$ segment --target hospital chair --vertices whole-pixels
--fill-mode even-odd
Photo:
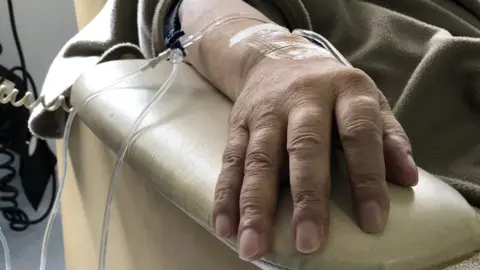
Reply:
[[[226,138],[226,125],[231,103],[190,67],[183,65],[179,76],[166,96],[159,103],[142,126],[146,128],[133,145],[122,169],[112,211],[108,249],[107,269],[124,270],[190,270],[259,269],[259,266],[240,260],[233,249],[212,235],[209,224],[215,181],[220,167],[220,158]],[[265,258],[269,261],[262,265],[271,269],[374,270],[446,269],[453,270],[480,269],[480,221],[477,213],[455,190],[425,171],[420,170],[420,184],[411,190],[390,186],[392,201],[390,221],[384,233],[379,235],[364,234],[353,222],[344,188],[345,175],[337,174],[331,176],[335,179],[331,206],[332,218],[329,244],[325,250],[311,255],[300,255],[293,248],[290,231],[291,202],[286,194],[280,202],[275,228],[276,239],[273,251]],[[68,162],[68,174],[61,209],[67,270],[97,269],[103,214],[108,187],[120,144],[137,116],[166,78],[171,68],[170,64],[165,63],[121,84],[119,92],[107,93],[92,100],[85,111],[80,112],[72,128],[68,160],[63,160],[59,154],[59,165]],[[97,88],[98,82],[114,80],[143,65],[143,60],[121,60],[99,64],[80,77],[73,87],[71,101],[76,106]],[[104,0],[74,0],[79,29],[88,23],[102,7]],[[57,141],[58,154],[62,152],[64,142]]]

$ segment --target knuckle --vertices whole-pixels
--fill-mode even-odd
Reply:
[[[363,71],[359,69],[353,68],[347,68],[349,69],[344,69],[337,72],[333,78],[332,82],[335,88],[340,92],[350,91],[352,89],[362,89],[363,92],[367,91],[368,92],[373,92],[377,90],[375,85],[371,78]]]
[[[326,141],[323,135],[319,133],[312,130],[305,130],[301,131],[293,132],[292,137],[289,141],[287,145],[287,150],[289,154],[299,154],[305,152],[316,152],[316,150],[326,146]]]
[[[217,186],[215,190],[214,199],[215,197],[215,203],[219,204],[230,203],[233,199],[233,190],[231,186],[227,184],[217,184]]]
[[[411,143],[410,144],[410,140],[406,134],[401,127],[400,127],[398,131],[392,133],[391,136],[392,137],[396,140],[403,144],[405,146],[406,146],[410,147]]]
[[[240,210],[242,214],[243,217],[247,216],[252,217],[252,216],[256,216],[260,217],[264,215],[265,211],[262,211],[264,210],[260,208],[258,204],[247,201],[247,202],[242,203],[240,206]]]
[[[384,121],[384,125],[385,135],[389,137],[394,137],[397,139],[404,141],[410,141],[405,133],[403,127],[395,120],[393,119],[389,121]]]
[[[355,181],[353,181],[355,188],[360,189],[371,190],[377,187],[378,187],[382,180],[382,176],[380,174],[370,173],[352,173],[351,177],[355,179]]]
[[[286,96],[282,97],[290,102],[288,103],[293,107],[297,106],[302,103],[321,102],[325,102],[325,100],[330,100],[333,95],[333,91],[318,91],[319,88],[324,88],[331,85],[329,83],[331,79],[327,74],[320,74],[317,72],[305,72],[307,73],[296,76],[295,79],[287,83],[286,92]]]
[[[385,134],[384,135],[383,139],[384,141],[384,145],[390,145],[394,144],[400,146],[407,154],[411,154],[412,150],[411,143],[407,135],[402,131],[397,131],[399,132],[389,132]]]
[[[226,148],[222,157],[222,161],[224,169],[239,169],[243,167],[243,158],[239,151],[238,151],[236,147],[235,147],[230,146]]]
[[[249,111],[243,108],[242,103],[238,102],[236,102],[233,107],[228,119],[228,122],[231,127],[235,127],[232,129],[240,129],[242,125],[243,126],[245,119],[245,111]]]
[[[348,144],[349,142],[356,143],[362,140],[369,138],[371,139],[377,137],[382,134],[381,130],[375,122],[370,119],[363,117],[356,117],[355,119],[351,119],[344,124],[340,131],[340,137],[343,142]]]
[[[248,172],[262,171],[269,170],[275,168],[275,163],[272,157],[271,157],[266,153],[260,149],[256,149],[248,152],[245,162],[245,170]]]
[[[254,114],[255,118],[262,120],[267,120],[265,121],[277,119],[279,116],[279,102],[275,99],[279,99],[278,98],[277,96],[273,96],[269,94],[267,94],[262,97],[262,99],[258,101],[252,109],[252,113]]]
[[[293,197],[294,207],[299,210],[306,210],[323,208],[327,203],[327,201],[326,197],[322,196],[319,192],[311,190],[301,190],[297,192],[293,195]]]
[[[265,208],[266,208],[265,204],[263,203],[262,202],[262,197],[260,193],[259,194],[258,189],[249,188],[251,189],[247,189],[242,192],[240,196],[240,206],[239,204],[241,216],[262,216],[267,212]]]
[[[257,107],[253,109],[249,123],[249,129],[259,132],[263,132],[268,129],[274,128],[280,125],[282,121],[281,111],[279,108],[279,104],[270,102],[258,102]]]
[[[314,108],[311,109],[303,108],[295,113],[295,117],[292,118],[292,122],[290,136],[287,143],[287,151],[291,154],[302,152],[306,150],[315,150],[326,145],[328,141],[324,134],[322,134],[323,127],[328,127],[329,124],[324,123],[325,120],[320,109]]]
[[[373,197],[383,192],[383,175],[371,173],[367,174],[357,174],[351,174],[352,182],[352,187],[355,194],[369,197]]]
[[[342,115],[341,127],[339,125],[339,131],[342,141],[347,142],[356,142],[367,139],[367,140],[371,141],[371,139],[381,137],[383,131],[383,127],[377,101],[374,97],[366,95],[359,95],[349,100],[348,109]]]
[[[316,87],[319,80],[319,77],[314,74],[306,73],[295,77],[295,80],[291,81],[289,84],[289,88],[292,89],[310,88],[314,88]]]
[[[233,127],[229,133],[229,137],[228,142],[224,150],[222,157],[222,164],[225,169],[236,169],[243,168],[244,154],[247,146],[246,143],[247,139],[245,134],[247,133],[246,130],[240,127],[236,127],[238,128],[233,129]]]
[[[382,113],[383,124],[383,128],[385,132],[385,136],[391,137],[395,137],[401,140],[405,141],[409,141],[409,140],[402,126],[391,112],[385,112],[387,113]]]
[[[350,102],[351,107],[361,111],[366,110],[371,110],[374,108],[378,108],[378,99],[374,98],[373,96],[367,95],[361,94],[363,95],[358,95],[351,99]]]
[[[380,95],[378,96],[380,96],[379,100],[380,106],[382,109],[382,110],[387,112],[392,113],[391,110],[391,108],[389,102],[383,94],[384,93],[380,93]]]
[[[313,105],[312,105],[310,101],[310,104],[302,104],[291,113],[294,115],[294,121],[297,121],[302,124],[298,126],[301,128],[310,128],[316,125],[316,124],[320,124],[322,123],[321,119],[324,114],[321,108],[317,104]]]
[[[357,68],[353,68],[353,69],[344,70],[341,79],[344,83],[354,85],[369,83],[371,82],[371,80],[367,74],[363,71],[362,70]]]
[[[260,212],[256,210],[252,209],[244,209],[242,216],[242,226],[245,227],[255,227],[259,226],[262,227],[265,223],[265,218],[267,217]]]

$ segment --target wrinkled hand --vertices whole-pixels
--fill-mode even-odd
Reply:
[[[223,165],[216,188],[213,221],[216,234],[221,237],[229,237],[237,233],[240,257],[246,260],[258,259],[270,249],[273,237],[272,223],[278,197],[279,178],[282,166],[289,166],[290,183],[294,206],[292,226],[297,250],[303,253],[310,253],[325,245],[329,226],[330,168],[331,134],[332,128],[336,128],[341,140],[347,163],[355,212],[359,226],[366,232],[373,233],[384,229],[389,213],[389,201],[386,180],[405,186],[415,185],[417,181],[417,170],[412,158],[409,140],[393,114],[385,98],[370,78],[360,70],[349,68],[329,58],[317,58],[298,61],[265,59],[251,73],[246,85],[238,96],[230,117],[228,142],[223,157]],[[332,127],[333,118],[338,126]]]

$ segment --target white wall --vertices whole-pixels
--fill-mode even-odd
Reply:
[[[77,31],[73,0],[13,0],[18,34],[22,45],[27,67],[34,79],[38,89],[40,91],[49,66],[55,56],[68,39],[70,39]],[[8,12],[7,0],[0,0],[0,42],[3,46],[4,50],[0,57],[0,64],[8,68],[19,65],[19,60],[11,30]]]

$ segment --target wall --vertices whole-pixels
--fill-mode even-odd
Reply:
[[[22,46],[26,61],[27,67],[34,79],[40,91],[42,85],[49,66],[55,56],[68,39],[70,39],[77,32],[77,28],[73,0],[13,0],[17,29]],[[19,60],[12,33],[8,15],[7,0],[2,0],[0,3],[0,42],[4,48],[3,52],[0,56],[0,64],[9,68],[19,65]]]

